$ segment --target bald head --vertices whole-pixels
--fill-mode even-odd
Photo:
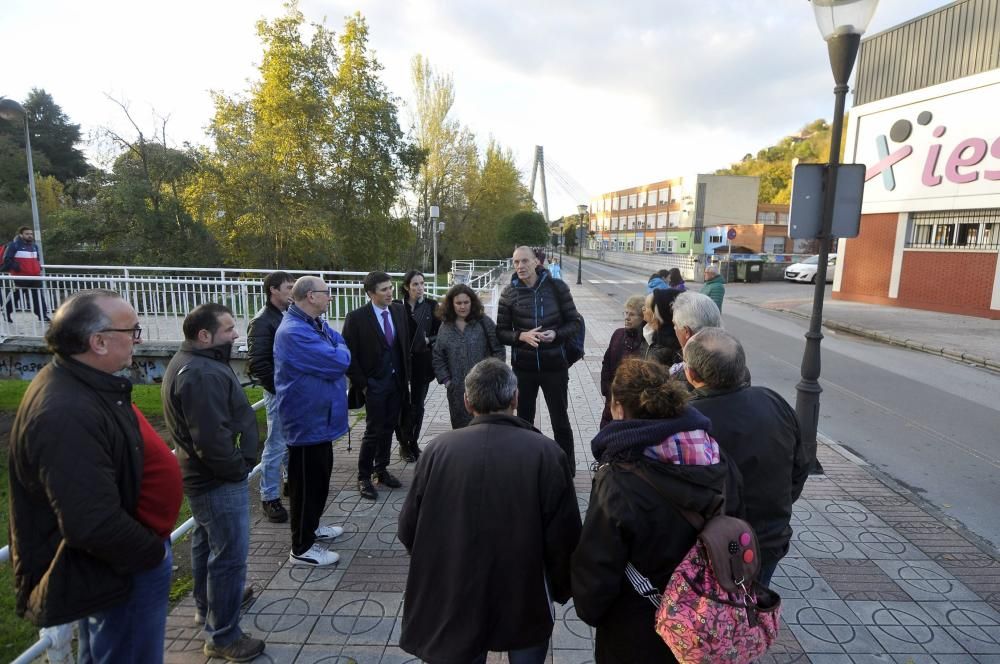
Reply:
[[[720,328],[705,328],[690,337],[683,349],[684,361],[696,387],[703,385],[713,389],[725,389],[737,387],[743,382],[746,370],[745,354],[741,344],[734,336]]]
[[[292,298],[294,303],[307,314],[315,318],[327,310],[330,299],[326,283],[318,277],[312,276],[303,276],[296,281],[292,290]]]
[[[539,262],[533,250],[526,246],[518,246],[513,253],[513,266],[518,278],[525,284],[530,287],[534,285],[538,275],[536,271]]]

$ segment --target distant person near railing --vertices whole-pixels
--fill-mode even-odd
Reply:
[[[30,227],[21,226],[12,241],[5,246],[0,270],[10,273],[14,280],[14,288],[8,293],[4,294],[4,308],[7,322],[11,322],[16,298],[23,306],[25,296],[29,299],[32,312],[42,321],[46,322],[50,320],[41,281],[37,279],[27,279],[23,277],[40,277],[41,271],[38,247],[35,241],[34,232]]]
[[[45,338],[55,357],[33,380],[20,404],[10,438],[11,546],[17,614],[42,628],[79,621],[79,661],[163,663],[167,607],[172,569],[170,531],[178,515],[182,497],[180,469],[170,450],[131,404],[131,382],[115,373],[131,365],[134,345],[140,341],[142,332],[135,309],[113,291],[89,290],[72,294],[56,312]]]

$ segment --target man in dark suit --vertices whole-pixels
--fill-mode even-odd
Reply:
[[[374,501],[378,494],[373,481],[388,488],[400,488],[401,482],[386,469],[390,458],[391,438],[399,417],[402,404],[408,397],[411,369],[411,357],[408,351],[411,332],[408,317],[404,305],[392,302],[393,288],[390,276],[386,272],[376,271],[365,276],[364,285],[369,303],[349,313],[345,319],[343,335],[351,352],[351,362],[348,374],[353,392],[363,394],[366,407],[366,427],[359,454],[358,485],[360,496]]]

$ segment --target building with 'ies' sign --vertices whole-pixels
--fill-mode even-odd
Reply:
[[[845,162],[865,163],[867,168],[860,234],[855,239],[840,240],[833,298],[934,310],[1000,319],[1000,0],[961,0],[862,40],[844,158]]]

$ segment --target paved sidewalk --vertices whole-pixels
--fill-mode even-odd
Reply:
[[[820,445],[819,454],[828,475],[810,478],[795,510],[793,547],[776,572],[773,585],[783,598],[783,625],[779,642],[762,661],[770,663],[813,662],[817,664],[893,662],[934,663],[1000,662],[1000,563],[997,552],[981,550],[973,540],[928,509],[913,494],[878,477],[835,446]],[[396,461],[392,470],[404,480],[404,489],[382,492],[377,502],[360,501],[354,483],[361,429],[355,427],[351,453],[345,439],[337,442],[326,522],[343,525],[346,532],[333,546],[342,555],[339,565],[324,570],[288,567],[288,524],[272,525],[262,518],[254,489],[249,579],[266,587],[242,619],[244,628],[267,640],[267,651],[256,662],[347,664],[418,662],[398,648],[402,598],[409,559],[395,535],[398,514],[413,468]],[[602,407],[598,381],[602,354],[620,314],[595,287],[572,286],[577,305],[587,320],[587,357],[572,368],[570,385],[571,417],[575,424],[578,466],[576,484],[581,510],[586,511],[591,479],[589,443],[597,429]],[[561,664],[592,662],[592,630],[577,618],[571,606],[558,606],[550,662]],[[175,608],[168,619],[167,662],[205,662],[198,630],[190,625],[194,604],[189,597]],[[434,385],[428,397],[424,443],[450,427],[444,391]],[[543,401],[539,407],[542,431],[552,433]],[[491,655],[490,662],[506,662],[505,657]]]

